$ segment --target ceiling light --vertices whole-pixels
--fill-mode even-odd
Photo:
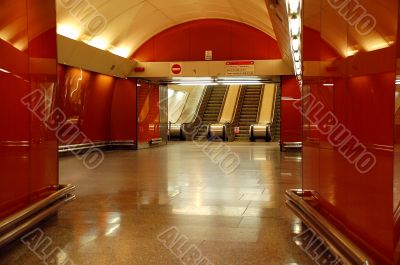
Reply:
[[[262,85],[263,83],[259,81],[236,81],[238,82],[231,81],[227,81],[225,82],[221,82],[220,84],[225,86],[236,85]]]
[[[254,77],[256,76],[252,77],[248,76],[249,77],[229,77],[219,78],[216,80],[221,81],[241,81],[245,80],[254,81],[258,81],[262,80],[258,77]]]
[[[70,25],[60,24],[61,25],[57,25],[57,32],[58,34],[68,38],[71,39],[76,40],[80,37],[81,33],[80,29],[77,28]]]
[[[301,52],[297,51],[293,53],[293,58],[295,62],[301,61],[300,60],[300,53]]]
[[[180,83],[176,83],[180,86],[203,86],[214,85],[218,85],[218,83],[214,82],[192,82],[194,83],[186,82],[182,82]]]
[[[335,85],[332,83],[324,83],[323,86],[328,87],[332,87]]]
[[[300,11],[300,0],[287,0],[287,10],[289,14],[298,14]]]
[[[116,55],[121,57],[128,58],[130,55],[130,49],[125,47],[115,47],[113,48],[108,50],[112,53]]]
[[[179,81],[179,82],[188,81],[210,81],[210,82],[214,80],[213,78],[209,77],[172,77],[172,80]]]
[[[292,36],[298,36],[300,34],[301,24],[300,18],[297,16],[292,16],[289,21],[289,26],[290,32]]]
[[[104,39],[97,37],[89,41],[86,43],[93,47],[103,50],[104,50],[109,46],[108,42]]]
[[[300,62],[296,62],[294,63],[295,69],[301,69],[301,63]]]
[[[300,47],[300,39],[298,38],[293,38],[291,41],[292,48],[294,52],[299,51]]]

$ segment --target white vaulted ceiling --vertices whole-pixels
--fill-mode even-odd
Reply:
[[[128,57],[147,40],[158,33],[175,25],[198,19],[226,19],[241,22],[256,28],[275,38],[274,32],[271,24],[265,0],[57,0],[57,25],[59,34],[81,41],[85,41],[90,45],[113,52],[124,57]],[[106,23],[104,30],[94,36],[86,31],[87,16],[85,19],[85,13],[80,13],[72,7],[74,3],[83,7],[93,6],[92,11],[99,15],[104,16]]]

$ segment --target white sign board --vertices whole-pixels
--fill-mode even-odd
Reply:
[[[213,60],[213,51],[211,50],[206,50],[205,53],[205,59],[206,61],[210,61]]]

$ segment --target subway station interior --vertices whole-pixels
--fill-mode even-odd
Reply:
[[[0,265],[312,265],[400,265],[400,3],[396,0],[32,0],[0,0],[0,94],[4,100],[0,107],[1,124],[0,137]]]

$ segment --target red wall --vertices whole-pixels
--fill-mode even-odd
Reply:
[[[118,79],[115,85],[113,99],[111,114],[111,140],[116,141],[130,141],[134,140],[136,143],[136,128],[137,120],[136,101],[136,97],[137,83],[136,79],[131,79],[127,80],[123,79]]]
[[[294,106],[299,103],[301,99],[301,91],[299,87],[295,76],[282,76],[282,89],[281,112],[281,143],[300,142],[302,141],[302,117],[301,112]]]
[[[117,78],[83,70],[71,67],[60,65],[59,70],[60,98],[60,106],[67,118],[67,123],[77,126],[82,133],[81,137],[75,138],[73,142],[69,142],[70,137],[64,137],[67,141],[60,144],[76,144],[90,141],[94,142],[125,141],[130,140],[136,142],[136,79],[129,80]],[[75,132],[71,130],[71,135]]]
[[[159,93],[159,85],[154,84],[147,82],[141,79],[138,83],[138,88],[137,92],[138,96],[138,143],[148,143],[152,139],[160,137],[160,122]]]
[[[307,100],[303,100],[303,110],[309,119],[303,119],[303,188],[313,191],[320,204],[319,211],[350,237],[371,256],[377,260],[377,264],[398,264],[394,259],[393,200],[393,149],[394,143],[393,132],[395,65],[396,57],[394,47],[369,52],[361,51],[353,57],[343,58],[330,47],[321,38],[333,33],[325,26],[336,25],[341,32],[348,32],[348,39],[344,40],[350,50],[354,45],[354,39],[363,39],[346,23],[336,23],[343,18],[328,8],[318,13],[313,10],[304,9],[305,17],[312,15],[321,22],[319,31],[304,29],[304,55],[305,73],[311,73],[307,61],[320,61],[322,66],[330,65],[329,71],[321,67],[315,75],[308,74],[304,78],[303,97],[310,93],[324,106],[324,110],[318,113]],[[321,133],[323,129],[335,128],[334,121],[324,120],[320,124],[318,118],[330,112],[359,140],[376,159],[376,164],[369,172],[361,172],[351,163],[346,158],[327,136]],[[397,18],[397,10],[386,14]],[[376,15],[379,28],[383,18]]]
[[[395,105],[395,113],[394,122],[395,126],[394,139],[394,167],[393,190],[393,200],[394,222],[395,231],[394,236],[394,241],[396,245],[400,240],[400,185],[400,83],[396,87],[395,98],[396,96]],[[399,65],[400,59],[400,44],[398,41],[397,46],[397,57],[396,80],[400,80],[400,69]],[[398,26],[397,39],[400,40],[400,19],[398,19]],[[396,250],[395,257],[395,261],[400,261],[400,252]]]
[[[0,106],[0,114],[2,121],[0,128],[0,218],[7,216],[45,197],[50,193],[54,191],[53,186],[58,184],[57,142],[54,130],[50,130],[46,125],[54,121],[53,111],[56,105],[56,93],[57,71],[55,2],[48,0],[24,0],[18,1],[4,0],[1,4],[0,29],[8,29],[8,35],[0,35],[0,68],[6,72],[0,70],[0,92],[3,102]],[[35,116],[28,108],[33,109],[38,106]],[[36,93],[37,97],[33,96],[32,92]]]
[[[134,54],[132,58],[139,61],[203,61],[205,58],[205,50],[213,50],[213,60],[236,60],[251,59],[255,60],[278,59],[282,58],[276,41],[272,38],[259,30],[244,24],[232,21],[213,19],[207,19],[189,22],[175,26],[160,33],[153,37],[142,45]]]

